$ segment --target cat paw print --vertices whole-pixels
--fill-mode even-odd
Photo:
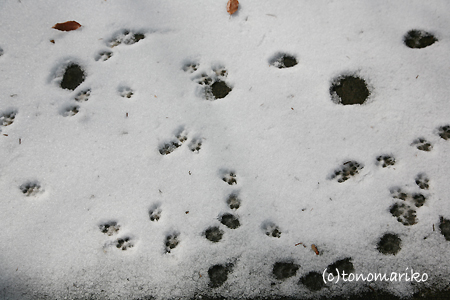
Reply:
[[[282,233],[280,229],[277,225],[272,222],[264,222],[262,225],[262,229],[267,236],[271,237],[280,238]]]
[[[423,173],[421,173],[417,175],[415,179],[415,182],[420,189],[423,189],[428,190],[429,188],[429,179],[427,175]]]
[[[101,51],[96,55],[95,60],[98,61],[105,61],[109,59],[113,56],[113,52],[109,51]]]
[[[330,177],[330,179],[334,179],[338,181],[336,182],[342,183],[349,179],[350,177],[354,176],[359,173],[359,172],[363,167],[363,165],[355,161],[347,161],[339,168],[335,170],[333,174]]]
[[[289,54],[283,53],[278,53],[273,56],[273,57],[269,59],[269,64],[276,67],[280,69],[293,67],[294,66],[298,64],[297,58],[294,56]]]
[[[159,221],[159,220],[161,217],[162,210],[159,205],[154,205],[149,211],[149,217],[151,221],[155,222]]]
[[[159,151],[161,155],[167,155],[171,153],[178,148],[181,147],[184,142],[188,139],[185,130],[181,130],[177,135],[176,133],[176,139],[173,140],[169,142],[164,143],[161,147],[160,145]]]
[[[230,209],[235,210],[236,210],[240,207],[241,203],[241,201],[236,193],[232,193],[234,194],[230,194],[226,202]]]
[[[23,184],[19,187],[23,194],[28,197],[33,196],[37,196],[37,195],[42,193],[43,191],[43,190],[39,182],[35,181],[31,181]]]
[[[74,99],[78,102],[84,102],[88,101],[91,93],[91,90],[89,89],[87,89],[80,92],[76,95]]]
[[[189,149],[193,152],[195,153],[199,153],[199,152],[202,146],[202,139],[194,139],[194,141],[193,139],[189,145]]]
[[[200,85],[198,92],[199,96],[201,96],[207,100],[213,100],[225,98],[232,90],[232,87],[226,82],[226,78],[228,74],[228,72],[225,67],[221,66],[216,67],[209,70],[200,71],[199,67],[199,63],[195,62],[190,62],[185,64],[182,68],[186,73],[193,74],[192,81],[193,81]]]
[[[409,193],[404,191],[400,188],[394,188],[390,191],[392,198],[402,200],[401,202],[397,202],[392,205],[389,210],[393,217],[396,217],[398,221],[404,225],[408,226],[413,225],[417,223],[416,208],[423,206],[427,199],[423,194],[419,193]]]
[[[376,165],[381,167],[384,168],[395,165],[395,161],[396,162],[394,157],[390,155],[379,155],[381,156],[377,156],[376,161]]]
[[[123,87],[119,87],[118,90],[119,95],[124,98],[131,98],[134,94],[134,92],[130,87],[126,86],[121,86]]]
[[[237,184],[236,175],[232,170],[231,172],[227,172],[223,175],[222,180],[230,185],[234,185]]]
[[[131,45],[136,43],[145,38],[145,34],[141,32],[135,32],[131,30],[124,29],[116,33],[112,38],[107,41],[107,45],[111,48],[115,47],[122,44],[127,45]]]
[[[450,138],[450,125],[444,125],[446,126],[442,126],[437,129],[437,133],[441,138],[445,140],[449,140]]]
[[[134,243],[131,237],[126,236],[122,238],[118,238],[115,242],[115,246],[116,248],[121,250],[124,251],[134,247]]]
[[[0,125],[3,126],[7,126],[11,125],[14,121],[16,117],[18,111],[12,110],[10,111],[5,112],[0,115]]]
[[[419,150],[428,152],[432,150],[433,146],[433,145],[424,138],[416,138],[411,144],[411,146],[414,146]]]
[[[99,228],[101,232],[109,236],[112,236],[118,234],[120,228],[120,224],[119,226],[116,221],[108,221],[110,222],[103,223],[99,225]]]
[[[66,117],[70,117],[75,116],[78,112],[79,114],[80,107],[77,105],[71,105],[62,109],[61,114],[62,116]]]
[[[178,246],[179,242],[179,233],[175,232],[174,233],[167,235],[165,241],[165,252],[168,253],[169,253]]]

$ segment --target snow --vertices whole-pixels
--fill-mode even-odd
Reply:
[[[91,0],[69,1],[13,0],[0,2],[0,117],[5,126],[0,126],[0,266],[0,299],[92,299],[197,298],[204,296],[246,297],[271,296],[317,297],[348,294],[380,289],[399,296],[409,296],[423,288],[444,289],[450,275],[450,244],[442,230],[450,216],[448,175],[450,142],[439,135],[449,123],[448,83],[450,79],[449,43],[450,11],[449,1],[270,1],[242,0],[238,11],[230,17],[226,10],[226,1],[133,1]],[[411,270],[429,275],[427,282],[351,282],[327,283],[316,291],[301,282],[309,272],[321,273],[334,262],[350,257],[356,274],[403,272]],[[371,94],[363,105],[343,105],[333,101],[329,88],[345,75],[363,78]],[[411,30],[423,30],[434,35],[438,41],[423,49],[410,49],[402,39]],[[73,91],[59,87],[67,67],[77,63],[85,73],[85,80]],[[417,212],[416,224],[404,225],[390,211],[395,203],[408,205]],[[382,254],[376,247],[385,233],[396,234],[401,240],[401,249],[395,254]],[[207,85],[199,85],[203,74],[213,82],[223,81],[231,90],[224,98],[214,99]],[[290,262],[300,267],[286,278],[278,278],[272,271],[277,262]],[[363,168],[343,182],[332,176],[351,161]],[[270,63],[282,54],[296,57],[297,65],[280,69]],[[74,20],[83,27],[67,32],[51,29],[54,24]],[[217,226],[224,235],[218,243],[205,238],[206,229]],[[227,213],[237,217],[240,226],[232,230],[220,222]],[[228,277],[216,286],[209,271],[215,265]],[[413,142],[421,137],[431,144],[431,151],[420,151]],[[377,156],[393,156],[395,164],[382,168]],[[429,189],[421,189],[415,181],[421,176],[429,179]],[[240,200],[239,208],[230,208],[227,201],[232,194]],[[427,198],[422,207],[414,203],[413,194],[421,194]],[[406,201],[395,197],[395,187],[408,194]],[[89,89],[88,101],[75,101],[76,96]],[[175,241],[175,248],[165,246],[168,238]],[[269,236],[274,228],[281,232],[280,237]],[[134,42],[133,35],[142,34],[146,37]],[[163,155],[165,144],[171,152]],[[319,255],[310,246],[316,245]]]

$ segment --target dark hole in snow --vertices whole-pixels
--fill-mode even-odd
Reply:
[[[218,80],[211,85],[211,91],[213,95],[216,99],[220,99],[226,97],[232,89],[223,81]]]
[[[439,227],[442,235],[444,235],[445,239],[448,241],[450,241],[450,220],[446,219],[444,219],[441,215],[440,219],[440,223]]]
[[[310,291],[317,291],[323,288],[324,286],[323,277],[322,279],[322,274],[318,273],[319,272],[312,271],[302,277],[301,277],[299,282],[306,286]]]
[[[74,90],[83,82],[85,78],[85,74],[84,72],[79,65],[75,64],[69,64],[66,69],[62,80],[60,86],[64,89]]]
[[[212,242],[218,242],[222,239],[224,231],[223,233],[223,231],[218,228],[220,227],[214,226],[216,227],[211,227],[206,230],[205,233],[206,238]]]
[[[428,47],[438,41],[431,33],[421,30],[411,30],[404,36],[403,40],[406,46],[410,48],[417,49]]]
[[[380,253],[386,254],[390,254],[394,255],[398,253],[401,249],[401,239],[396,234],[386,233],[379,241],[377,245],[377,248]]]
[[[296,275],[296,273],[300,266],[295,264],[291,262],[276,262],[273,267],[273,271],[272,272],[275,278],[279,280],[284,280],[288,278]]]
[[[210,280],[210,285],[212,288],[216,288],[221,286],[222,285],[226,282],[228,278],[228,274],[231,270],[231,265],[226,266],[222,265],[214,265],[208,269],[208,273]]]
[[[370,94],[366,84],[365,80],[359,77],[350,75],[351,76],[346,76],[337,78],[331,85],[330,92],[334,101],[340,104],[345,105],[363,104],[366,100]]]
[[[239,219],[235,216],[229,213],[224,213],[220,218],[220,222],[224,225],[231,229],[235,229],[239,227],[240,225]]]
[[[335,276],[339,275],[338,274],[336,271],[337,268],[338,270],[341,275],[343,271],[347,274],[349,274],[353,272],[354,271],[354,267],[351,261],[351,258],[346,258],[337,261],[327,267],[327,272],[332,274]]]

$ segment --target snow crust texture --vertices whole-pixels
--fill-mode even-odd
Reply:
[[[58,1],[12,0],[0,5],[0,236],[0,299],[182,299],[291,297],[300,299],[383,292],[403,297],[448,288],[450,258],[450,112],[448,83],[450,79],[450,4],[444,0],[431,3],[415,0],[364,2],[356,1],[284,2],[241,1],[238,12],[228,15],[224,3],[149,1],[80,0],[61,5]],[[335,281],[341,274],[412,273],[427,274],[427,280],[365,281]],[[72,31],[56,31],[52,25],[74,19],[83,26]]]

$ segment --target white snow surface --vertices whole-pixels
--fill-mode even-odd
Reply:
[[[83,299],[194,298],[203,295],[232,297],[284,296],[307,297],[345,294],[380,289],[405,297],[424,287],[444,288],[450,275],[450,243],[439,230],[440,218],[450,219],[449,184],[450,141],[439,137],[439,128],[450,123],[449,85],[450,81],[450,2],[409,0],[387,1],[271,1],[241,0],[239,10],[231,16],[226,12],[226,1],[9,0],[0,2],[0,114],[16,112],[12,124],[0,127],[0,299]],[[312,270],[321,274],[332,262],[350,257],[356,273],[405,272],[406,268],[429,275],[427,282],[364,282],[328,283],[318,291],[311,291],[300,280]],[[329,89],[336,77],[348,74],[364,78],[371,93],[364,105],[342,105],[332,101]],[[417,224],[404,226],[389,212],[393,204],[403,202],[389,192],[395,187],[427,197],[423,206],[416,208]],[[228,74],[221,77],[232,90],[222,99],[206,99],[198,78],[203,73],[217,81],[215,70],[223,68]],[[402,38],[411,29],[430,31],[439,41],[423,49],[406,48]],[[73,91],[59,87],[66,67],[78,63],[85,72],[85,80]],[[395,233],[401,240],[401,249],[396,255],[380,253],[376,246],[384,233]],[[331,175],[347,161],[356,161],[364,168],[341,184]],[[291,262],[300,266],[294,275],[281,281],[272,273],[275,262]],[[230,266],[226,282],[213,288],[208,271],[214,265]],[[124,30],[146,35],[134,44],[123,43],[111,48],[108,43]],[[297,58],[297,66],[280,69],[269,63],[280,52]],[[54,24],[73,20],[83,25],[78,30],[65,32],[52,29]],[[238,217],[241,226],[232,230],[219,221],[226,212]],[[223,238],[215,243],[205,238],[206,229],[216,226],[223,230]],[[384,168],[375,162],[380,154],[395,157],[395,165]],[[432,145],[432,151],[419,151],[412,141],[422,137]],[[420,173],[429,178],[429,190],[421,190],[414,181]],[[100,226],[116,221],[119,230],[110,236],[101,231]],[[182,146],[163,156],[159,150],[172,141]],[[266,224],[278,226],[280,238],[265,235]],[[231,209],[226,200],[234,193],[241,201],[239,209]],[[175,234],[179,243],[167,253],[166,237]],[[88,101],[78,103],[74,98],[87,88],[91,90]],[[129,238],[130,249],[116,248],[118,239]],[[229,185],[222,178],[234,172],[236,184]],[[197,64],[199,69],[192,73],[182,70],[187,64]],[[41,188],[23,192],[24,185],[35,183]],[[113,53],[108,60],[97,59],[104,50]],[[160,211],[160,220],[150,220],[150,211]],[[130,98],[120,96],[127,88],[134,91]],[[67,110],[78,105],[78,113],[71,115]],[[188,139],[182,143],[175,138],[180,134]],[[310,248],[313,243],[319,251],[319,256]],[[200,151],[193,150],[201,140]]]

